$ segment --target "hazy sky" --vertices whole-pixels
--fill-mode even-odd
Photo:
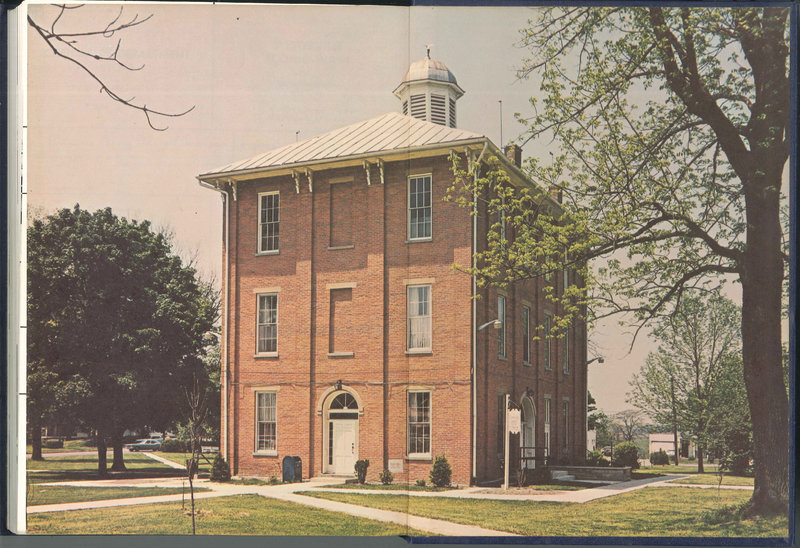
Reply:
[[[528,99],[538,93],[538,83],[515,79],[526,51],[517,47],[519,31],[534,14],[533,8],[354,7],[219,5],[152,5],[126,6],[120,20],[153,14],[153,18],[110,39],[81,42],[106,53],[113,51],[117,37],[122,39],[119,58],[131,66],[146,65],[141,71],[129,72],[108,64],[92,65],[114,91],[157,109],[176,112],[195,106],[185,117],[156,121],[170,126],[164,133],[151,130],[141,113],[112,102],[86,74],[72,64],[54,56],[40,36],[30,33],[28,45],[28,162],[29,204],[46,212],[78,203],[87,210],[110,206],[118,215],[152,222],[156,227],[171,229],[184,256],[195,254],[202,273],[220,278],[222,241],[221,200],[218,194],[198,186],[195,175],[295,141],[297,130],[301,139],[398,109],[400,105],[392,93],[411,62],[425,56],[425,44],[433,44],[431,56],[446,63],[466,93],[458,102],[458,128],[485,134],[500,145],[500,105],[503,101],[503,142],[507,142],[523,132],[513,113],[530,114]],[[589,386],[601,409],[609,413],[629,407],[624,401],[630,375],[638,370],[652,345],[644,336],[628,355],[629,338],[612,321],[599,326],[590,337],[606,363],[590,365]],[[117,5],[90,5],[64,13],[56,30],[71,32],[102,29],[120,12]],[[49,26],[59,10],[49,5],[32,5],[29,13],[40,24]],[[546,144],[527,143],[522,156],[543,155]]]

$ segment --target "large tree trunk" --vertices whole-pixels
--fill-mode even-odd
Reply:
[[[126,471],[123,454],[123,437],[121,433],[115,432],[112,436],[113,460],[111,470],[117,472]]]
[[[780,172],[774,169],[768,182],[752,181],[744,185],[747,214],[747,245],[741,261],[743,366],[753,430],[754,452],[755,486],[750,510],[757,513],[788,512],[788,413],[788,399],[783,377],[781,335],[781,298],[783,275],[783,261],[779,253],[781,241],[778,193],[781,181]]]
[[[704,473],[704,456],[703,447],[698,444],[696,449],[697,453],[697,457],[698,471],[700,474]]]
[[[41,438],[42,434],[42,426],[37,416],[31,416],[30,427],[31,431],[32,454],[31,459],[39,461],[43,460],[42,449],[42,442]]]
[[[98,475],[102,477],[107,476],[107,461],[106,454],[107,450],[104,435],[99,432],[96,434],[97,438],[98,468]]]

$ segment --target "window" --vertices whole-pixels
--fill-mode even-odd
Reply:
[[[352,214],[353,198],[353,184],[350,182],[330,184],[330,247],[341,247],[353,245],[353,218]]]
[[[523,340],[522,345],[523,363],[528,364],[530,363],[530,308],[527,306],[522,306],[522,330]]]
[[[569,374],[569,331],[567,330],[564,335],[562,347],[563,351],[563,360],[562,369],[564,374]]]
[[[431,285],[407,286],[407,320],[408,324],[407,329],[408,334],[407,343],[407,349],[410,351],[414,350],[419,351],[430,351],[432,343],[431,340]]]
[[[551,398],[547,397],[544,401],[545,407],[545,441],[545,456],[549,458],[550,452],[550,433],[551,427]]]
[[[498,211],[498,222],[500,226],[500,234],[499,234],[501,242],[507,242],[506,221],[506,211],[502,209]]]
[[[498,357],[505,358],[506,354],[505,336],[506,330],[506,300],[504,296],[498,296],[498,318],[501,322],[501,326],[498,330]]]
[[[499,394],[497,401],[497,450],[498,456],[503,460],[505,456],[505,428],[506,406],[506,394]]]
[[[330,296],[329,337],[329,353],[350,353],[352,349],[352,336],[350,332],[350,328],[352,315],[352,288],[343,288],[339,289],[330,289]]]
[[[550,336],[551,324],[551,316],[548,314],[544,314],[544,363],[545,369],[549,370],[552,368],[551,363],[551,340]]]
[[[258,252],[263,253],[277,252],[279,248],[280,196],[278,192],[270,192],[268,193],[259,194],[259,235],[258,239],[259,243]]]
[[[567,453],[569,445],[569,401],[562,401],[562,414],[563,424],[562,433],[563,431],[562,437],[563,443],[562,441],[563,452]]]
[[[431,425],[431,392],[423,391],[425,392],[408,392],[408,456],[422,456],[429,457],[431,453],[430,441]]]
[[[278,313],[277,306],[278,294],[263,294],[258,296],[257,329],[257,353],[262,354],[277,353],[277,341]]]
[[[256,392],[256,429],[255,452],[277,452],[276,435],[276,392]]]
[[[430,175],[423,175],[409,178],[408,193],[408,206],[409,210],[408,217],[408,236],[409,240],[431,239],[432,235],[431,189],[432,184]]]

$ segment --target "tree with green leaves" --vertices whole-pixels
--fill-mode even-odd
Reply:
[[[521,43],[530,53],[518,75],[538,81],[545,98],[532,101],[535,113],[519,119],[527,125],[526,140],[554,141],[560,148],[550,161],[530,160],[527,173],[542,188],[506,193],[507,182],[490,163],[479,173],[456,166],[456,194],[471,207],[474,195],[487,215],[504,212],[509,242],[490,235],[487,251],[476,254],[475,273],[484,284],[505,284],[595,262],[596,276],[584,278],[592,289],[585,297],[596,317],[622,313],[640,328],[656,317],[671,314],[689,289],[712,289],[731,281],[740,283],[742,294],[742,351],[744,378],[754,430],[755,488],[749,509],[757,512],[784,511],[788,508],[788,401],[781,368],[781,300],[788,250],[781,213],[782,174],[789,154],[788,124],[790,111],[788,7],[577,7],[544,8],[522,33]],[[561,303],[562,326],[580,316],[582,298],[577,284],[573,292],[550,296]],[[550,187],[559,188],[564,203],[554,205],[547,195]]]
[[[203,368],[204,334],[211,329],[217,315],[218,304],[215,290],[197,280],[195,270],[173,253],[168,238],[151,230],[149,223],[132,221],[115,216],[109,208],[90,213],[75,206],[33,222],[28,231],[28,358],[33,376],[45,370],[51,384],[70,396],[69,405],[62,405],[58,398],[35,398],[32,406],[56,405],[60,412],[97,432],[99,473],[106,474],[106,444],[114,448],[113,470],[124,470],[123,437],[124,430],[162,429],[177,417],[183,398],[182,387],[188,387]]]
[[[720,379],[727,379],[728,390],[722,392],[729,395],[731,382],[742,382],[742,377],[737,378],[725,369],[734,365],[741,352],[740,313],[738,305],[715,292],[710,295],[686,295],[673,315],[659,319],[653,333],[659,344],[657,351],[650,353],[640,371],[630,382],[629,401],[659,423],[668,424],[697,444],[698,472],[703,473],[703,454],[706,447],[718,446],[722,440],[716,435],[720,419],[735,414],[727,406],[736,405],[735,399],[727,401],[718,390]]]

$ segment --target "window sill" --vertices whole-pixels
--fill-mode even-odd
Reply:
[[[406,242],[408,244],[417,243],[430,242],[434,241],[433,240],[432,236],[427,238],[423,238],[407,239]]]
[[[280,250],[272,250],[270,251],[257,252],[256,251],[255,256],[257,256],[278,255],[280,252]]]
[[[328,245],[327,250],[339,250],[352,249],[355,247],[353,243],[348,245],[336,246],[329,246]]]
[[[408,355],[432,355],[433,353],[431,349],[412,349],[410,350],[406,350],[405,354]]]
[[[268,358],[278,358],[279,356],[278,352],[271,352],[267,353],[258,353],[253,356],[255,359]]]
[[[354,357],[354,352],[331,352],[327,354],[328,359],[329,358],[350,358]]]
[[[508,360],[507,356],[503,356],[499,355],[498,354],[497,359],[503,361],[508,361]]]
[[[277,457],[278,455],[277,451],[256,451],[252,453],[253,458],[254,457]]]
[[[405,460],[410,461],[428,461],[428,462],[432,461],[432,456],[429,454],[412,454],[410,455],[406,455]]]
[[[530,367],[531,367],[534,365],[530,362],[523,361],[523,366]]]

